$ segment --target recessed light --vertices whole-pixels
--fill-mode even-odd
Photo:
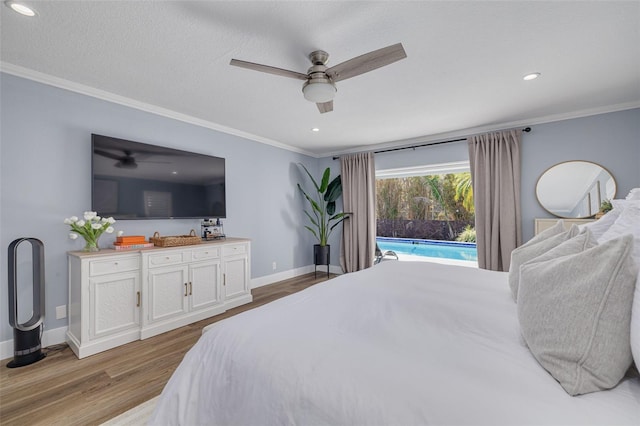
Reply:
[[[7,1],[4,3],[14,11],[25,16],[32,17],[36,15],[36,12],[32,9],[24,4],[12,1]]]
[[[523,78],[526,82],[527,81],[533,80],[537,78],[542,74],[538,72],[533,72],[535,73],[530,73],[525,75]]]
[[[311,131],[314,132],[318,132],[321,130],[318,128],[312,128]]]
[[[179,173],[176,171],[172,171],[171,174],[176,175]]]

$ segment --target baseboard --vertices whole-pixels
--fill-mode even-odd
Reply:
[[[256,288],[275,283],[281,281],[297,277],[298,276],[314,272],[314,264],[273,274],[251,279],[251,289]],[[329,272],[335,274],[343,274],[342,270],[340,266],[330,265]],[[318,267],[318,273],[326,272],[326,267]]]
[[[45,348],[54,345],[66,342],[66,332],[68,328],[67,326],[49,330],[45,330],[42,337],[42,347]],[[14,357],[14,346],[13,339],[1,342],[0,343],[0,359],[2,360]]]

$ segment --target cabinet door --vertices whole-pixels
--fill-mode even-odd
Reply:
[[[129,272],[99,276],[89,280],[89,298],[90,302],[89,323],[89,338],[93,339],[116,333],[133,328],[138,328],[140,323],[140,281],[138,272]]]
[[[233,256],[224,259],[224,277],[223,281],[224,285],[224,296],[226,300],[249,293],[248,258],[245,254],[238,256]]]
[[[149,270],[148,277],[148,303],[145,305],[148,309],[147,318],[150,323],[171,318],[186,313],[188,309],[188,268],[185,266],[172,266],[174,267],[158,268]]]
[[[190,277],[189,285],[190,299],[190,310],[195,310],[202,309],[222,303],[220,284],[220,261],[213,261],[191,264],[189,269]]]

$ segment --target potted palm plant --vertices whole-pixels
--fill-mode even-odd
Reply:
[[[335,227],[339,224],[347,217],[348,213],[336,213],[336,200],[342,195],[342,187],[340,174],[330,181],[330,169],[328,166],[324,171],[319,185],[304,165],[300,164],[309,177],[315,188],[316,192],[314,198],[306,192],[298,182],[297,186],[311,207],[310,212],[305,210],[306,215],[312,224],[304,226],[315,236],[319,243],[314,245],[314,265],[330,265],[330,247],[328,243],[328,239]]]

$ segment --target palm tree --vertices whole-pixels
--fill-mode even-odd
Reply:
[[[432,194],[436,201],[441,205],[449,231],[449,238],[452,239],[455,234],[451,225],[449,221],[449,216],[446,209],[446,204],[444,200],[443,194],[440,188],[440,176],[436,175],[430,175],[428,176],[423,176],[424,180],[431,189]]]
[[[473,190],[472,181],[470,172],[465,172],[463,173],[459,173],[455,175],[456,190],[455,195],[455,200],[458,201],[462,200],[462,206],[470,213],[474,213],[474,209]]]

